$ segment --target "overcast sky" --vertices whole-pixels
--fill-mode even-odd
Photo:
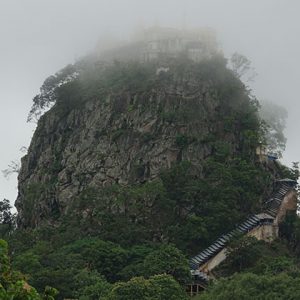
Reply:
[[[300,1],[296,0],[125,0],[0,0],[0,139],[1,143],[0,154],[0,170],[5,169],[10,162],[21,157],[20,147],[29,145],[34,126],[26,123],[26,119],[33,97],[38,91],[45,78],[95,47],[99,37],[110,35],[126,39],[137,26],[150,26],[156,24],[164,26],[179,27],[185,22],[187,27],[212,27],[216,29],[220,43],[226,56],[238,51],[250,59],[258,74],[253,89],[258,98],[271,100],[285,106],[290,114],[287,128],[288,146],[283,161],[288,162],[300,160],[300,144],[297,130],[300,126],[298,95],[300,86],[300,20],[299,16]],[[0,199],[7,198],[14,202],[17,192],[16,178],[12,176],[9,181],[0,176]]]

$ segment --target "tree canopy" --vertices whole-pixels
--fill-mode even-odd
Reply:
[[[286,120],[288,115],[287,110],[283,107],[279,105],[269,101],[260,101],[261,105],[260,114],[263,121],[265,125],[264,133],[266,146],[268,151],[272,153],[277,154],[280,158],[285,148],[287,139],[284,134],[284,130],[286,126]]]
[[[0,298],[4,300],[54,300],[54,298],[57,294],[57,290],[47,286],[44,292],[42,296],[31,286],[25,281],[25,277],[20,273],[12,270],[10,263],[10,260],[8,256],[8,245],[4,240],[0,240]]]
[[[283,299],[299,299],[300,295],[300,278],[289,276],[283,273],[275,276],[267,275],[257,275],[249,273],[241,273],[243,274],[238,274],[226,279],[222,279],[212,286],[197,299],[202,300],[237,300],[244,299],[242,300],[261,299]]]

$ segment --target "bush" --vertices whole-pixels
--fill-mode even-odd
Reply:
[[[294,278],[284,274],[274,276],[268,275],[262,275],[262,276],[249,273],[242,274],[237,274],[227,279],[220,280],[208,288],[206,292],[199,296],[199,300],[237,300],[244,299],[242,300],[263,299],[299,299],[300,295],[300,278]]]
[[[130,300],[134,299],[145,300],[187,300],[188,298],[186,292],[182,288],[171,276],[167,275],[156,275],[147,279],[140,277],[136,277],[125,283],[116,283],[106,300]]]
[[[156,250],[152,252],[145,258],[144,263],[144,274],[150,275],[164,274],[168,274],[174,277],[178,281],[183,284],[189,282],[191,279],[190,275],[190,271],[187,259],[184,256],[178,249],[171,245],[166,244],[161,246]]]

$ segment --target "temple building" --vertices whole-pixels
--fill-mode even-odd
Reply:
[[[205,28],[193,30],[188,30],[171,28],[153,27],[143,31],[142,35],[144,46],[144,50],[142,56],[142,61],[149,61],[171,57],[177,57],[183,54],[187,55],[191,59],[195,61],[199,61],[203,59],[209,58],[214,54],[218,52],[218,49],[215,30]]]
[[[216,34],[214,30],[206,28],[191,30],[154,26],[154,27],[139,30],[131,40],[126,42],[114,41],[107,42],[107,40],[99,41],[96,51],[99,60],[110,61],[115,60],[128,61],[135,60],[145,62],[158,60],[159,61],[166,59],[179,57],[182,55],[186,56],[196,62],[209,58],[213,55],[220,52],[217,43]]]

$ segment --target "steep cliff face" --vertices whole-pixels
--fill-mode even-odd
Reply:
[[[157,74],[157,64],[149,67],[148,75],[140,81],[139,72],[146,66],[141,64],[135,72],[127,65],[120,70],[123,77],[128,77],[133,84],[137,80],[144,85],[134,84],[129,86],[126,82],[117,86],[114,79],[111,87],[107,86],[98,93],[85,97],[83,91],[84,82],[77,80],[80,90],[71,86],[60,93],[54,106],[40,119],[27,154],[22,160],[22,166],[19,178],[19,193],[16,204],[19,214],[19,224],[23,227],[34,227],[43,222],[53,222],[67,212],[75,198],[89,187],[103,187],[115,184],[123,185],[140,184],[155,179],[163,169],[167,169],[181,161],[190,161],[195,177],[201,177],[203,162],[213,154],[230,156],[245,155],[254,160],[255,137],[251,136],[252,130],[257,130],[258,124],[254,107],[243,85],[226,69],[224,61],[210,61],[196,64],[190,62],[183,65],[176,62],[169,63],[169,71]],[[119,72],[115,65],[113,71],[106,67],[109,72]]]

